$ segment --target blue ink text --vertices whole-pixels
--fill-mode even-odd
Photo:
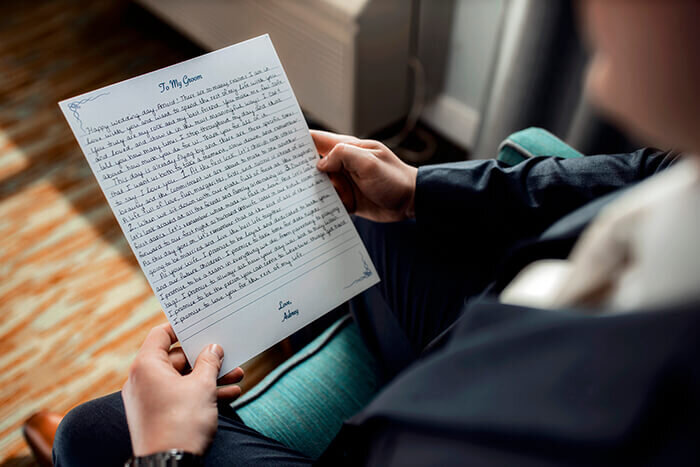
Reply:
[[[298,309],[290,310],[292,309],[288,309],[284,311],[282,321],[283,322],[292,317],[295,316],[299,315],[299,311]],[[285,301],[279,301],[279,305],[278,310],[282,310],[292,305],[292,303],[289,299]]]
[[[191,83],[202,79],[202,74],[190,77],[186,75],[183,76],[181,80],[176,79],[172,79],[167,82],[159,82],[160,93],[168,91],[172,89],[181,89],[184,87],[188,87]]]

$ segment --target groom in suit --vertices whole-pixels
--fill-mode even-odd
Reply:
[[[697,465],[700,461],[700,262],[697,245],[700,234],[700,45],[700,2],[679,0],[583,0],[578,11],[593,53],[586,86],[598,104],[631,132],[655,144],[682,148],[688,155],[645,149],[630,154],[589,156],[581,159],[534,158],[510,168],[494,160],[411,168],[379,142],[321,132],[312,133],[321,157],[317,167],[330,175],[347,208],[358,216],[357,225],[383,281],[350,304],[368,346],[380,363],[386,385],[376,398],[346,424],[319,460],[310,459],[250,429],[234,417],[217,413],[216,396],[236,396],[237,387],[217,388],[216,381],[222,350],[214,345],[203,352],[189,375],[179,375],[185,364],[180,351],[170,348],[176,337],[167,325],[154,329],[144,343],[122,392],[77,407],[64,419],[56,436],[53,456],[57,465],[119,465],[132,456],[134,465],[166,458],[170,449],[182,451],[172,465],[189,463],[259,465],[491,465],[630,464]],[[238,369],[224,381],[235,382],[243,376]]]

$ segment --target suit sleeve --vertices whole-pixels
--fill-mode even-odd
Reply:
[[[677,156],[671,153],[645,148],[630,154],[599,155],[570,159],[551,157],[534,157],[512,167],[495,160],[469,161],[420,167],[418,172],[415,202],[416,219],[420,227],[443,240],[456,242],[473,241],[507,246],[516,241],[537,235],[562,216],[603,195],[637,182],[667,167]]]

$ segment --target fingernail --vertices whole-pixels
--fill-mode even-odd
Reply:
[[[211,344],[209,347],[209,351],[216,355],[220,360],[224,358],[224,353],[223,349],[220,345],[216,344]]]
[[[317,163],[317,167],[320,168],[324,168],[327,162],[328,161],[324,158],[321,158]]]

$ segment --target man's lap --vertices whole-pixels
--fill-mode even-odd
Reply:
[[[478,265],[469,263],[468,252],[447,249],[438,239],[422,238],[415,223],[378,224],[357,218],[355,223],[383,282],[351,301],[351,309],[370,348],[385,365],[388,379],[416,358],[427,344],[457,318],[465,298],[479,292],[482,280],[478,276]],[[54,446],[55,465],[122,465],[131,455],[131,446],[121,394],[115,393],[79,406],[69,413],[59,427]],[[212,465],[229,464],[238,460],[243,464],[281,465],[310,464],[311,459],[247,427],[233,414],[225,414],[220,411],[219,425],[215,439],[207,453],[206,462]]]
[[[54,441],[54,463],[55,467],[70,466],[122,466],[132,455],[131,445],[121,393],[118,392],[83,404],[70,411],[60,425]],[[214,440],[205,456],[205,465],[278,465],[283,466],[310,465],[313,460],[269,438],[248,427],[241,421],[225,414],[220,411],[218,427]]]

